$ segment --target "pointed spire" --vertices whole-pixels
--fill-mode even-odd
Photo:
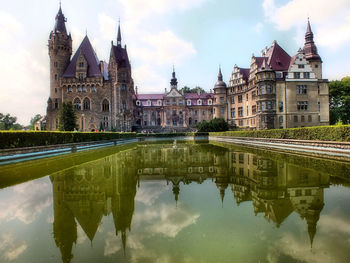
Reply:
[[[176,77],[175,68],[173,64],[173,69],[171,83],[170,81],[171,87],[177,88],[177,86],[178,82]]]
[[[219,81],[223,81],[223,78],[221,70],[221,66],[219,66],[218,80]]]
[[[305,54],[307,60],[321,60],[320,56],[318,55],[317,48],[314,42],[314,36],[311,27],[309,18],[308,17],[307,27],[305,35],[305,42],[303,50]]]
[[[117,45],[120,46],[121,46],[122,37],[121,36],[120,21],[120,17],[119,19],[118,31],[117,36]]]
[[[126,231],[124,231],[126,230],[122,231],[122,237],[121,235],[123,248],[124,253],[124,257],[126,253]]]
[[[55,21],[56,19],[54,30],[55,34],[56,33],[58,32],[67,34],[66,27],[65,28],[65,23],[67,20],[64,15],[62,11],[61,5],[61,1],[60,0],[59,6],[59,10],[56,16]]]

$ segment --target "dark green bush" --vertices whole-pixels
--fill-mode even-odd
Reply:
[[[224,119],[220,118],[214,118],[214,119],[208,122],[204,120],[204,121],[198,123],[197,126],[198,132],[218,132],[227,131],[229,130],[229,126],[227,122]]]
[[[0,149],[17,148],[63,144],[106,140],[123,139],[141,137],[166,137],[189,136],[207,136],[209,133],[169,133],[147,134],[127,133],[105,132],[60,132],[38,131],[0,131]]]
[[[245,131],[235,131],[219,132],[215,132],[208,134],[211,136],[220,136],[243,137],[262,138],[285,139],[313,140],[330,141],[339,141],[350,142],[350,125],[342,125],[340,126],[323,126],[311,127],[299,128],[279,129],[267,130]]]

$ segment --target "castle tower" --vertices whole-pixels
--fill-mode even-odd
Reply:
[[[129,60],[127,51],[126,46],[122,47],[122,38],[121,34],[120,23],[118,27],[117,40],[117,45],[114,45],[112,40],[111,47],[110,57],[108,69],[109,75],[111,82],[114,101],[112,101],[112,108],[113,116],[117,116],[115,120],[112,119],[112,123],[115,124],[114,126],[117,131],[131,131],[132,126],[134,121],[133,115],[134,109],[134,101],[136,98],[133,80],[131,74],[131,66]]]
[[[48,116],[47,129],[49,130],[53,130],[57,129],[57,115],[59,106],[62,102],[62,91],[60,87],[59,81],[63,74],[69,63],[72,52],[72,42],[71,35],[67,33],[65,22],[67,21],[63,13],[60,4],[59,10],[56,16],[54,29],[51,31],[48,42],[48,51],[50,59],[50,94],[47,107],[47,118]]]
[[[314,42],[314,36],[311,27],[309,19],[308,18],[307,28],[305,36],[305,42],[303,50],[305,54],[307,61],[310,63],[315,74],[317,79],[322,79],[322,61],[317,51],[317,48]]]
[[[173,66],[172,78],[170,83],[171,87],[172,90],[174,88],[177,89],[178,82],[176,76],[175,69]]]
[[[214,118],[222,118],[226,120],[227,122],[227,110],[228,112],[227,105],[227,88],[226,84],[223,80],[223,77],[221,72],[221,68],[219,66],[218,80],[215,85],[214,88],[214,110],[213,114]]]

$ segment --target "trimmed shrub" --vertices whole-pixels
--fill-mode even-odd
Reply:
[[[266,130],[244,131],[236,131],[218,132],[214,132],[208,134],[211,136],[220,136],[243,137],[262,138],[285,139],[310,140],[333,141],[339,141],[350,142],[350,125],[343,125],[341,126],[321,126],[300,128],[278,129]]]
[[[132,132],[128,133],[106,132],[61,132],[57,131],[53,132],[49,131],[0,131],[0,149],[30,147],[63,144],[108,140],[123,139],[141,137],[167,137],[190,136],[208,136],[208,133],[172,133],[144,134],[139,134]]]

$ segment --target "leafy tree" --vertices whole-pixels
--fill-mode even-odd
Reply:
[[[67,102],[63,102],[61,108],[60,107],[58,118],[59,116],[59,130],[62,131],[73,131],[77,126],[76,121],[77,123],[77,118],[73,105],[71,101],[65,101]]]
[[[10,116],[10,114],[3,115],[5,114],[0,113],[0,130],[9,130],[11,129],[16,130],[24,128],[21,125],[16,123],[17,119],[16,117],[12,116]]]
[[[346,124],[350,124],[350,77],[346,77],[339,81],[331,81],[329,85],[330,107],[330,124],[335,124],[339,122]]]
[[[185,85],[183,89],[182,89],[184,93],[197,93],[199,89],[202,94],[203,92],[204,94],[205,90],[198,86],[196,86],[196,87],[192,89],[186,86]]]
[[[197,124],[198,133],[199,132],[216,132],[225,131],[229,130],[229,126],[227,122],[224,119],[220,118],[214,118],[214,119],[208,122],[207,121],[203,121]]]
[[[37,121],[41,119],[43,117],[39,114],[36,114],[35,116],[31,118],[29,128],[30,130],[34,130],[34,125]]]

